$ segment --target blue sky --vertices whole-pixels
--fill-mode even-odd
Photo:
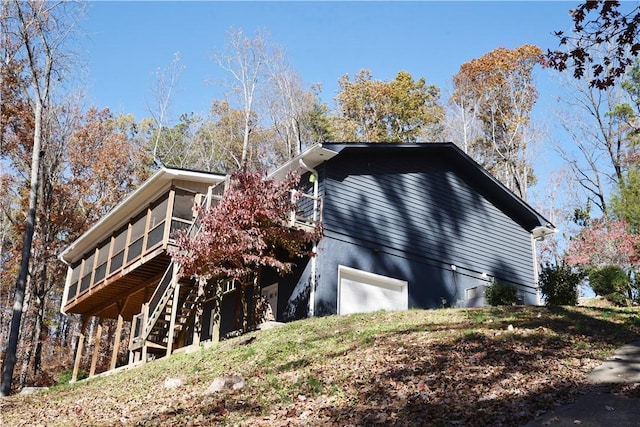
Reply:
[[[322,98],[332,106],[339,77],[347,72],[352,75],[364,68],[370,69],[375,79],[390,80],[402,69],[417,77],[425,77],[427,82],[439,86],[446,101],[451,78],[463,63],[499,47],[514,48],[526,43],[536,44],[545,50],[558,45],[552,31],[568,28],[571,22],[568,12],[577,2],[271,2],[91,2],[82,25],[84,33],[81,55],[84,61],[84,79],[88,105],[111,108],[115,113],[132,113],[139,119],[149,116],[148,104],[154,105],[153,91],[154,72],[169,65],[175,53],[180,53],[184,69],[173,95],[169,119],[176,120],[181,113],[190,112],[205,114],[212,100],[222,97],[221,85],[213,83],[226,76],[211,59],[211,55],[223,48],[228,30],[234,25],[253,35],[256,29],[266,29],[273,41],[285,49],[289,60],[307,84],[323,83]],[[555,96],[548,69],[536,72],[541,94],[539,111],[547,111]]]

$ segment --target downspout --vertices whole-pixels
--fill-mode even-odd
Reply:
[[[71,264],[65,260],[61,255],[59,258],[67,267],[67,272],[65,280],[65,284],[63,292],[63,295],[61,300],[60,313],[66,316],[67,314],[64,310],[64,305],[65,307],[67,301],[69,289],[71,273]]]
[[[530,234],[531,240],[532,249],[533,267],[533,273],[534,277],[533,278],[536,290],[536,306],[542,306],[541,300],[539,284],[539,278],[538,265],[537,256],[536,239],[532,233]]]
[[[308,312],[308,317],[313,317],[315,309],[315,293],[316,283],[317,261],[318,252],[317,249],[318,242],[314,240],[312,249],[311,266],[311,273],[310,288]],[[300,166],[310,172],[313,178],[313,195],[314,199],[313,206],[313,220],[315,225],[317,220],[318,210],[318,197],[319,191],[318,174],[316,170],[306,165],[302,159],[299,159]]]

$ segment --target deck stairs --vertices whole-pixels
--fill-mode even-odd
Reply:
[[[133,318],[132,335],[130,350],[135,351],[145,348],[152,353],[171,353],[175,344],[179,339],[183,340],[188,326],[195,315],[197,302],[197,284],[191,279],[180,278],[180,265],[173,260],[171,260],[149,301],[143,305],[141,313]],[[206,197],[199,202],[202,207],[210,208],[220,201],[228,185],[227,180],[215,186],[210,187]],[[200,232],[200,220],[207,209],[201,209],[186,234],[195,237]]]
[[[149,301],[143,305],[141,313],[133,318],[131,343],[130,347],[131,351],[138,351],[143,349],[143,353],[148,352],[156,354],[171,354],[177,342],[183,345],[186,332],[196,313],[198,287],[194,280],[181,278],[179,274],[180,265],[171,260]],[[297,191],[292,191],[292,201],[296,201],[298,208],[291,216],[289,226],[309,231],[318,226],[322,218],[322,198],[311,196]],[[228,180],[215,186],[209,188],[207,195],[200,201],[200,205],[209,208],[220,201],[228,185]],[[192,237],[197,236],[200,231],[200,219],[207,209],[201,209],[186,233]]]

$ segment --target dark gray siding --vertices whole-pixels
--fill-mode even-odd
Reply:
[[[324,207],[324,224],[327,237],[356,241],[375,247],[398,250],[409,255],[454,265],[516,283],[529,284],[533,282],[533,265],[530,234],[489,201],[490,195],[484,194],[482,188],[476,188],[448,163],[437,157],[421,158],[397,154],[393,157],[379,155],[351,156],[341,154],[331,162],[326,172]]]
[[[464,170],[465,162],[457,162],[446,154],[424,155],[404,154],[399,150],[390,155],[377,152],[362,154],[363,150],[351,152],[347,149],[319,168],[321,193],[324,205],[323,219],[325,235],[318,249],[315,301],[315,315],[335,314],[337,305],[338,264],[408,281],[409,285],[409,307],[432,308],[441,306],[444,297],[447,306],[475,306],[484,304],[483,290],[493,279],[518,284],[524,303],[533,304],[537,302],[535,289],[531,240],[530,234],[506,208],[501,208],[493,189],[485,187]],[[306,264],[295,275],[284,280],[281,295],[286,320],[302,317],[309,299],[310,269]],[[476,297],[469,297],[473,288],[478,290]]]

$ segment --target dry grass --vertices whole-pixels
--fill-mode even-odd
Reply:
[[[309,319],[258,333],[250,344],[238,345],[235,339],[189,354],[181,354],[112,376],[99,378],[31,396],[14,396],[1,401],[0,425],[225,425],[265,426],[352,425],[520,425],[558,403],[566,401],[586,388],[586,375],[618,346],[637,339],[640,325],[636,310],[607,307],[546,308],[542,307],[507,307],[503,308],[424,310]],[[215,377],[232,373],[241,374],[247,381],[242,390],[211,394],[204,392]],[[175,389],[164,388],[166,378],[184,378],[184,385]]]

